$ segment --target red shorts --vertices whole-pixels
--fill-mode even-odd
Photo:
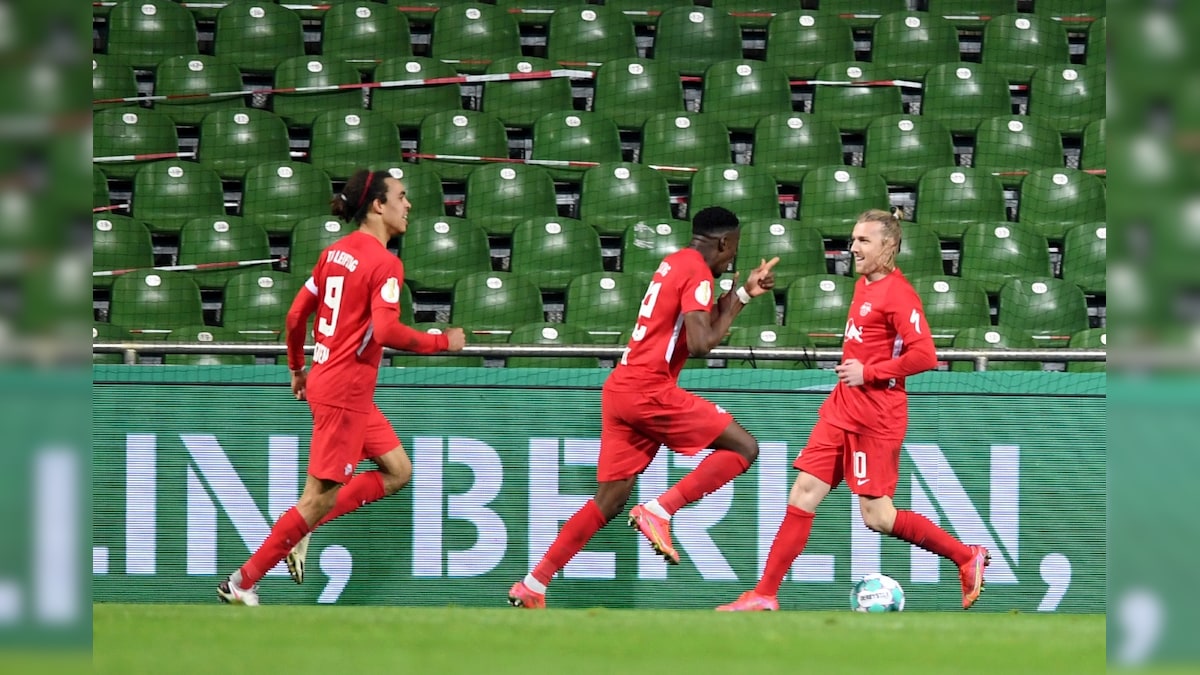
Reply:
[[[370,412],[356,411],[309,401],[313,416],[313,431],[307,472],[314,477],[344,483],[352,477],[359,461],[383,455],[401,445],[396,433],[383,413],[375,405]]]
[[[793,466],[820,479],[836,488],[844,478],[853,493],[865,496],[894,496],[898,481],[900,454],[902,441],[858,434],[847,431],[820,418],[811,432],[808,442],[795,461]]]
[[[605,387],[602,393],[602,419],[601,440],[597,471],[598,482],[605,482],[625,479],[639,474],[647,468],[663,444],[679,454],[691,456],[708,447],[733,422],[733,416],[720,407],[677,386],[657,391],[643,392],[614,392]]]

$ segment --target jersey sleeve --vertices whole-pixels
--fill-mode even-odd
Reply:
[[[698,311],[711,312],[714,302],[714,282],[711,272],[706,268],[696,265],[683,270],[686,275],[682,281],[680,307],[682,313]]]
[[[934,368],[937,364],[936,351],[920,298],[909,283],[894,284],[886,302],[885,316],[901,340],[902,347],[898,357],[870,364],[864,367],[864,380],[871,384],[914,375]]]
[[[433,353],[447,349],[449,345],[446,334],[430,334],[415,330],[401,323],[400,309],[403,281],[403,267],[399,259],[389,256],[390,260],[386,265],[380,265],[377,272],[371,277],[371,315],[375,340],[384,346],[419,353]]]

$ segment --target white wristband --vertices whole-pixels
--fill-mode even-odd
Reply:
[[[750,304],[748,303],[753,299],[743,286],[739,286],[735,292],[738,299],[743,305]]]

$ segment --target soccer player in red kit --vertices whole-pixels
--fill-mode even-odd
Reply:
[[[544,608],[546,587],[557,572],[584,547],[591,537],[623,510],[638,475],[648,467],[662,445],[689,457],[710,446],[715,450],[684,478],[659,498],[631,509],[628,522],[648,539],[655,550],[673,565],[680,562],[670,538],[670,519],[681,507],[715,491],[745,471],[758,455],[758,442],[722,408],[679,387],[676,380],[688,357],[704,356],[723,339],[743,305],[774,288],[773,268],[779,258],[764,262],[749,274],[745,285],[713,301],[714,276],[721,275],[736,255],[741,231],[735,214],[721,207],[708,207],[693,218],[693,236],[689,246],[662,259],[641,304],[632,337],[619,362],[603,386],[601,401],[602,421],[596,495],[565,523],[560,533],[538,565],[509,591],[509,603],[519,608]]]
[[[372,400],[384,346],[420,353],[462,350],[465,340],[462,328],[451,328],[439,336],[419,332],[400,323],[399,301],[404,280],[402,262],[385,248],[389,240],[405,232],[410,205],[404,183],[384,171],[363,170],[356,172],[332,203],[333,214],[358,224],[358,229],[324,249],[309,279],[297,295],[287,316],[286,333],[292,392],[298,400],[307,400],[313,416],[313,430],[305,488],[297,504],[278,519],[264,543],[240,569],[218,585],[218,596],[226,603],[258,605],[256,583],[314,528],[401,489],[411,477],[412,464],[391,425]],[[316,313],[312,374],[306,374],[303,348],[308,319]],[[379,470],[353,475],[361,459],[371,459]]]
[[[773,541],[763,574],[755,589],[743,593],[735,602],[716,608],[720,611],[778,610],[777,594],[783,578],[807,543],[817,506],[843,479],[858,498],[864,522],[869,529],[896,537],[953,561],[959,567],[963,609],[969,609],[980,595],[989,554],[985,547],[964,544],[923,516],[908,510],[896,510],[892,500],[898,483],[901,446],[908,423],[905,378],[934,368],[938,360],[919,296],[894,263],[902,239],[899,217],[883,210],[871,210],[860,215],[853,230],[851,251],[859,274],[845,330],[842,363],[834,368],[839,381],[818,412],[819,418],[794,465],[800,472],[790,492],[785,517]]]

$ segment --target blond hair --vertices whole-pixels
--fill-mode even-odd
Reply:
[[[904,216],[904,210],[899,207],[894,207],[890,211],[881,209],[869,209],[858,216],[856,223],[878,222],[881,226],[881,233],[884,241],[892,241],[894,245],[884,255],[883,261],[884,267],[890,271],[896,267],[895,259],[900,249],[902,234],[901,222]]]

